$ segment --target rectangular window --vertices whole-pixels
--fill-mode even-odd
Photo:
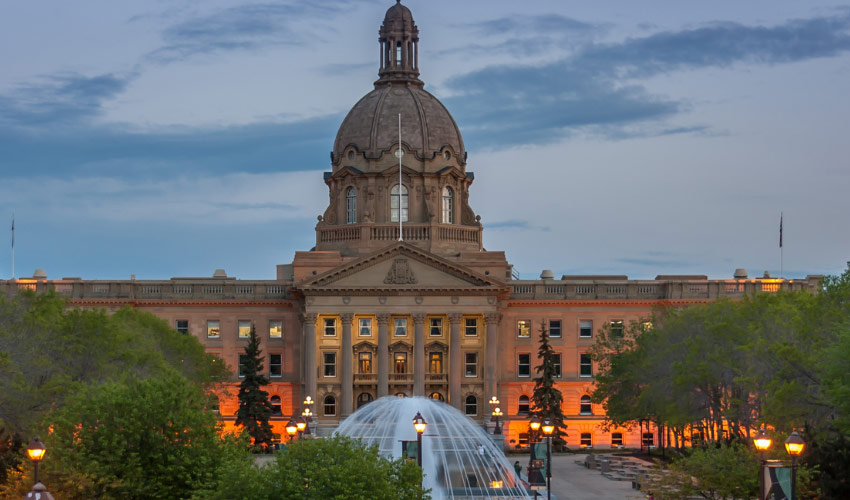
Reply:
[[[430,336],[441,336],[442,334],[443,323],[442,318],[430,318]]]
[[[269,338],[282,338],[283,321],[279,320],[269,320]]]
[[[188,334],[189,332],[189,321],[187,320],[176,320],[176,330],[180,333],[184,334]]]
[[[580,447],[585,448],[592,447],[592,434],[590,433],[581,433],[580,436]]]
[[[324,370],[324,377],[332,378],[336,376],[336,352],[323,352]]]
[[[220,338],[220,320],[207,320],[207,332],[208,338]]]
[[[477,361],[478,357],[476,352],[465,353],[465,377],[477,377],[478,374],[477,369]]]
[[[438,352],[432,352],[429,356],[429,363],[430,373],[435,374],[443,374],[442,365],[442,353]]]
[[[407,336],[407,318],[394,318],[394,336]]]
[[[581,320],[580,322],[579,337],[584,338],[591,338],[593,331],[593,320]]]
[[[642,445],[645,446],[653,446],[654,444],[654,434],[651,432],[645,432],[642,436]]]
[[[623,320],[612,320],[610,323],[610,329],[612,338],[622,338],[624,335],[624,325]]]
[[[407,374],[407,353],[395,353],[394,358],[394,366],[395,370],[394,373],[399,374]]]
[[[246,367],[244,366],[248,363],[249,356],[242,354],[240,356],[239,354],[238,376],[240,377],[244,377],[245,375],[245,371]]]
[[[580,354],[580,377],[592,377],[592,362],[590,354]]]
[[[239,320],[237,326],[238,338],[249,338],[251,330],[251,321],[247,320]]]
[[[531,320],[517,320],[517,336],[520,338],[526,338],[530,337],[531,331]]]
[[[359,336],[372,336],[372,318],[359,318]]]
[[[555,374],[555,377],[561,378],[562,374],[562,362],[560,353],[553,353],[553,362]]]
[[[611,443],[612,447],[622,447],[623,445],[623,434],[618,432],[611,434]]]
[[[478,323],[476,318],[465,318],[465,336],[478,336]]]
[[[530,354],[525,353],[523,354],[518,354],[517,369],[517,377],[530,377],[531,369]]]
[[[324,336],[336,336],[336,318],[324,318]]]
[[[269,359],[269,374],[271,378],[277,378],[282,377],[282,354],[270,354]]]
[[[562,324],[561,320],[549,320],[549,336],[552,338],[560,338],[562,335],[561,331],[562,329]]]
[[[518,443],[520,447],[524,447],[529,445],[529,433],[520,433],[518,436]]]
[[[364,374],[372,374],[372,353],[368,352],[362,352],[358,354],[359,369],[359,373]]]

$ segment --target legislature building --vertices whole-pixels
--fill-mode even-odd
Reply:
[[[221,357],[235,371],[231,389],[219,393],[220,415],[226,427],[234,425],[239,361],[253,325],[260,336],[275,414],[273,425],[279,434],[291,414],[300,415],[306,396],[317,402],[312,411],[320,434],[325,434],[359,407],[383,396],[425,396],[447,402],[483,425],[490,425],[492,396],[500,401],[506,446],[524,445],[540,330],[546,328],[560,363],[557,387],[563,392],[569,447],[639,446],[643,439],[650,445],[658,436],[642,436],[637,429],[603,428],[603,409],[589,401],[595,369],[589,353],[597,331],[606,324],[615,329],[649,318],[654,307],[695,305],[721,297],[739,298],[752,293],[819,288],[819,275],[800,280],[749,278],[741,269],[728,279],[711,280],[704,276],[658,276],[653,280],[629,280],[627,276],[555,276],[545,269],[538,280],[517,280],[504,252],[483,249],[480,218],[468,202],[474,179],[459,127],[447,108],[424,88],[419,66],[419,32],[409,9],[398,2],[388,10],[379,31],[380,57],[374,89],[358,101],[344,119],[333,142],[330,171],[323,174],[329,195],[327,209],[317,218],[315,248],[296,253],[291,263],[277,266],[272,280],[239,280],[219,270],[207,278],[174,278],[157,281],[94,281],[79,279],[50,279],[40,270],[33,278],[0,283],[0,292],[11,295],[16,289],[54,290],[75,307],[138,308],[164,319],[180,332],[197,337],[209,352]]]

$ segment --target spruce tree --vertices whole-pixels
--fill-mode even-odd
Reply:
[[[554,382],[557,375],[556,370],[554,353],[549,342],[548,332],[544,323],[541,327],[540,336],[540,345],[538,351],[538,357],[541,363],[535,369],[539,376],[534,379],[534,388],[532,397],[533,407],[532,414],[536,416],[542,421],[549,419],[555,427],[552,438],[555,445],[563,446],[565,444],[566,426],[562,409],[563,397],[561,391],[555,387]]]
[[[272,409],[267,392],[261,388],[269,384],[269,380],[262,374],[263,364],[262,351],[259,346],[259,340],[252,324],[248,345],[245,349],[244,357],[241,366],[242,379],[239,387],[238,400],[239,406],[236,415],[236,425],[242,425],[251,437],[255,447],[268,447],[271,443],[273,435],[269,420],[272,414]]]

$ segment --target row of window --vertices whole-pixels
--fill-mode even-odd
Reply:
[[[531,354],[527,353],[521,353],[517,355],[517,376],[521,378],[531,377]],[[582,377],[593,377],[592,359],[590,354],[583,353],[579,355],[579,375]],[[559,378],[562,376],[562,365],[560,353],[553,353],[555,369],[555,376]]]
[[[393,222],[399,222],[400,217],[402,222],[407,222],[409,218],[409,199],[408,188],[403,185],[396,184],[391,188],[390,205],[390,220]],[[454,224],[454,194],[453,189],[447,186],[442,189],[441,222],[445,224]],[[357,224],[357,192],[355,187],[349,187],[346,192],[346,224]]]
[[[278,378],[282,377],[283,368],[282,354],[269,354],[268,365],[269,378]],[[238,377],[244,377],[246,364],[250,358],[247,355],[239,354]]]
[[[580,433],[580,445],[582,448],[593,447],[593,437],[592,433],[582,432],[584,433]],[[610,443],[612,447],[620,447],[624,445],[623,433],[619,432],[613,432],[610,436],[611,439]],[[642,433],[642,446],[653,446],[654,442],[654,434],[650,432]],[[519,436],[519,444],[522,446],[528,446],[528,433],[521,433]]]
[[[517,327],[516,329],[518,338],[530,338],[532,334],[532,328],[533,324],[532,320],[523,319],[517,321]],[[580,320],[578,334],[579,338],[593,338],[593,320]],[[550,319],[548,322],[548,335],[552,338],[558,338],[562,337],[562,321],[557,319]],[[613,320],[609,322],[612,334],[615,336],[622,336],[624,332],[624,324],[623,320]]]
[[[588,395],[584,395],[580,398],[579,415],[593,415],[591,397]],[[530,412],[530,398],[526,395],[522,395],[518,398],[517,413],[518,415],[527,414]]]
[[[283,334],[283,320],[269,320],[268,325],[268,334],[269,338],[282,338]],[[254,322],[250,320],[238,320],[236,333],[239,338],[249,338],[252,326],[254,326]],[[221,332],[221,324],[220,320],[206,320],[207,338],[220,338]],[[175,327],[178,332],[185,334],[189,334],[189,320],[184,320],[178,319],[175,323]]]
[[[332,378],[337,376],[337,352],[323,352],[323,377]],[[464,356],[464,371],[466,377],[474,378],[478,376],[478,352],[467,352]],[[393,356],[393,374],[409,374],[408,352],[395,352]],[[358,374],[373,374],[373,354],[369,352],[359,352],[357,356],[358,368]],[[428,356],[428,373],[435,374],[443,374],[443,352],[430,352]]]
[[[402,337],[408,335],[409,329],[408,318],[402,317],[392,318],[392,332],[394,336]],[[465,336],[471,337],[478,336],[479,332],[479,318],[471,317],[463,318],[463,331]],[[435,337],[443,336],[444,330],[444,318],[440,317],[432,317],[428,319],[429,331],[430,336]],[[370,337],[373,333],[373,319],[369,317],[357,318],[358,334],[362,337]],[[326,337],[332,337],[337,335],[338,331],[338,322],[337,318],[330,317],[323,319],[323,332]]]

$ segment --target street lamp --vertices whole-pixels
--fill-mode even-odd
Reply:
[[[51,494],[46,491],[46,487],[40,483],[38,478],[39,462],[43,459],[47,449],[38,437],[34,437],[27,449],[27,453],[34,466],[34,485],[32,490],[23,498],[28,499],[54,500]]]
[[[290,443],[294,439],[297,432],[298,432],[298,428],[297,424],[292,416],[285,427],[287,433],[289,436]]]
[[[304,435],[311,435],[310,423],[312,420],[312,413],[309,408],[305,408],[302,412],[302,417],[305,423],[305,428]]]
[[[297,417],[295,421],[299,439],[302,437],[307,426],[306,420],[302,417]]]
[[[493,435],[502,435],[501,429],[499,423],[499,418],[504,414],[498,406],[492,412],[493,419],[495,420],[495,425]]]
[[[770,437],[763,426],[754,437],[753,440],[756,448],[760,454],[760,475],[759,480],[760,486],[759,495],[759,499],[764,499],[764,477],[765,453],[771,445],[772,441]]]
[[[417,433],[417,463],[420,468],[422,468],[422,436],[426,429],[427,423],[422,416],[420,412],[417,412],[416,416],[413,419],[413,424],[415,429]]]
[[[537,443],[539,436],[539,431],[541,427],[541,421],[537,416],[533,416],[529,423],[529,441],[531,449],[530,452],[530,458],[528,470],[528,483],[533,486],[538,486],[544,482],[540,472],[540,467],[536,455],[535,444]],[[535,488],[535,499],[537,496],[537,491]]]
[[[804,450],[806,445],[804,441],[796,431],[793,431],[786,441],[784,443],[787,453],[791,456],[792,461],[791,480],[791,500],[796,500],[796,470],[797,466],[796,461],[798,456],[801,455]]]
[[[551,444],[552,436],[555,427],[548,418],[543,423],[541,428],[547,439],[547,461],[546,465],[547,489],[547,499],[551,500]]]

